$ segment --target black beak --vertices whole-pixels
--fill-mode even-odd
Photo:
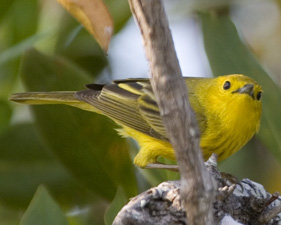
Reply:
[[[254,96],[253,91],[254,85],[252,84],[247,84],[243,86],[243,87],[236,90],[231,93],[234,93],[247,94],[254,99]]]

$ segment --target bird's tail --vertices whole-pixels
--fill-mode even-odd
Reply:
[[[82,109],[89,111],[93,111],[95,112],[99,111],[92,106],[86,103],[79,100],[75,97],[75,91],[55,91],[53,92],[35,92],[17,93],[13,94],[10,98],[10,100],[18,103],[34,105],[53,104],[63,104],[68,105]]]

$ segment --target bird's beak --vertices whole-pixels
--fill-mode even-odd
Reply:
[[[247,84],[243,86],[243,87],[236,90],[231,93],[234,93],[247,94],[254,99],[254,96],[253,91],[254,85],[252,84]]]

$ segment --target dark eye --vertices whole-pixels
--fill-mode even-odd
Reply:
[[[261,98],[262,92],[258,92],[257,96],[257,100],[260,100]]]
[[[231,83],[228,81],[226,81],[223,86],[224,90],[226,90],[230,88],[231,87]]]

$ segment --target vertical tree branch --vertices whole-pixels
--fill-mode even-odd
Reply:
[[[187,214],[188,224],[213,224],[212,204],[214,196],[214,189],[212,180],[204,165],[199,145],[199,132],[195,117],[188,101],[187,91],[185,83],[182,77],[181,71],[174,47],[172,38],[168,23],[161,0],[129,0],[131,10],[140,28],[144,44],[146,55],[150,65],[151,76],[152,76],[151,82],[158,104],[163,122],[170,141],[175,151],[178,164],[181,176],[181,197]]]

